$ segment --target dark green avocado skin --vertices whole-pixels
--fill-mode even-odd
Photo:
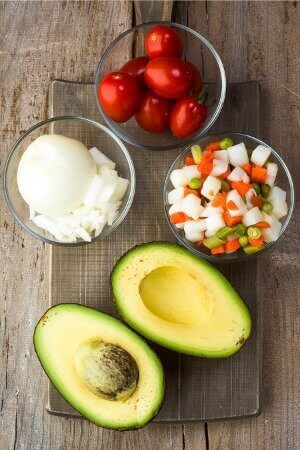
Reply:
[[[162,379],[163,395],[159,407],[154,411],[152,416],[150,420],[146,423],[138,426],[124,427],[116,427],[112,428],[104,425],[100,425],[89,418],[88,421],[99,427],[110,430],[119,431],[130,431],[137,430],[143,428],[151,423],[155,418],[158,414],[162,407],[164,403],[166,386],[164,372],[162,364],[160,360],[156,354],[156,356],[161,366],[162,372]],[[51,307],[45,312],[36,325],[34,329],[33,338],[33,344],[36,355],[40,363],[50,382],[55,388],[59,394],[63,397],[66,402],[69,403],[67,398],[63,395],[65,394],[59,390],[55,382],[49,378],[46,371],[42,361],[38,354],[36,347],[36,343],[34,338],[39,325],[43,326],[43,324],[48,318],[47,314],[59,305],[54,305],[56,306]],[[70,303],[64,303],[58,304],[61,306],[71,305],[80,306],[76,303]],[[93,310],[99,312],[97,309],[89,307],[82,305],[80,305],[81,308],[85,308],[89,310]],[[139,335],[140,340],[144,341],[149,347],[149,344],[143,337]],[[134,333],[136,333],[128,327],[123,322],[123,325],[129,330]],[[79,410],[73,405],[70,405],[80,414],[81,414]]]

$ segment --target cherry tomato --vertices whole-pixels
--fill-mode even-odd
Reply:
[[[145,67],[149,61],[149,57],[137,57],[137,58],[130,60],[121,67],[120,72],[127,73],[130,75],[137,81],[141,88],[145,89],[147,87],[145,83],[144,76]]]
[[[193,134],[202,126],[205,121],[207,114],[207,110],[206,106],[197,102],[194,98],[190,96],[186,96],[177,101],[172,110],[170,118],[170,127],[173,135],[179,138],[183,138]]]
[[[145,48],[146,52],[150,59],[169,56],[178,58],[182,55],[183,46],[181,38],[177,32],[172,28],[168,26],[164,25],[156,25],[151,29],[146,37],[145,42]]]
[[[197,67],[193,64],[189,62],[186,62],[189,66],[192,71],[192,82],[191,95],[197,99],[199,94],[201,91],[203,87],[202,78],[200,72]]]
[[[169,127],[169,123],[170,115],[173,104],[171,101],[165,99],[150,91],[147,91],[144,95],[137,112],[135,116],[136,120],[140,127],[150,132],[156,133],[166,131]]]
[[[183,61],[179,59],[171,57],[164,57],[151,60],[147,64],[144,77],[147,84],[154,92],[163,97],[169,99],[177,99],[188,93],[192,82],[192,72],[189,66]]]
[[[137,111],[141,97],[141,91],[136,81],[131,76],[126,73],[116,72],[112,72],[105,76],[105,77],[99,85],[98,90],[98,99],[105,114],[113,120],[117,122],[125,122]]]

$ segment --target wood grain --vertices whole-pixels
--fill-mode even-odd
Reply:
[[[206,448],[198,424],[184,426],[152,425],[146,429],[132,433],[103,432],[85,422],[49,416],[44,409],[45,380],[33,353],[31,341],[34,324],[47,306],[47,262],[45,249],[41,243],[28,236],[13,221],[0,191],[0,262],[0,318],[1,359],[0,370],[0,448],[67,450],[106,449],[183,449],[194,450]],[[22,132],[38,121],[47,117],[49,80],[56,78],[91,82],[96,64],[106,45],[121,32],[132,25],[132,3],[123,1],[105,3],[96,1],[74,2],[9,1],[0,3],[0,108],[1,174],[4,159],[13,143]],[[189,24],[209,38],[223,58],[229,82],[258,80],[262,86],[261,137],[272,144],[283,154],[294,174],[299,174],[298,144],[299,140],[299,104],[300,82],[297,67],[299,59],[299,2],[206,2],[196,1],[183,8],[182,2],[175,2],[176,9],[183,9],[188,16]],[[299,448],[299,382],[296,350],[299,327],[297,303],[300,282],[299,277],[298,227],[299,205],[293,220],[282,241],[264,258],[263,313],[263,382],[264,406],[262,415],[255,419],[209,424],[209,449],[269,449],[282,450]]]

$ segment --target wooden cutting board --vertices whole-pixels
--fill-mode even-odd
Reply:
[[[243,297],[250,309],[253,320],[253,329],[251,337],[239,353],[228,359],[220,360],[207,360],[178,354],[154,345],[162,360],[165,369],[167,390],[165,402],[155,421],[203,421],[255,415],[260,412],[260,389],[261,367],[259,273],[258,259],[244,264],[220,265],[218,267],[228,278]],[[170,165],[177,155],[179,151],[155,152],[147,152],[128,146],[135,166],[137,181],[136,194],[133,205],[126,219],[112,235],[103,241],[88,245],[72,248],[55,246],[49,247],[50,255],[50,306],[60,303],[75,302],[96,308],[118,317],[110,294],[109,275],[114,265],[121,255],[136,244],[156,240],[174,241],[174,237],[168,227],[163,213],[162,202],[163,181]],[[229,86],[224,109],[213,130],[218,131],[240,131],[259,136],[259,106],[260,88],[257,82],[236,83]],[[53,81],[50,91],[50,116],[71,115],[79,115],[101,121],[94,96],[92,85],[58,81]],[[67,404],[53,386],[49,384],[47,409],[49,413],[70,416],[81,416]]]

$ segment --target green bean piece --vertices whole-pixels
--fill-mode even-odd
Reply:
[[[253,152],[253,151],[254,150],[248,149],[247,150],[248,157],[250,160]]]
[[[252,186],[254,189],[257,195],[260,195],[261,194],[260,189],[260,187],[258,183],[254,182],[253,181]]]
[[[200,179],[196,177],[195,177],[190,180],[189,185],[191,189],[195,189],[196,190],[201,188],[202,184],[202,183],[201,179]]]
[[[239,224],[234,227],[234,231],[233,233],[234,237],[239,238],[243,236],[246,232],[246,226],[243,224]]]
[[[223,179],[221,179],[221,191],[226,192],[228,192],[231,188],[230,184],[225,180]]]
[[[222,150],[226,150],[230,147],[233,146],[233,140],[231,138],[227,137],[223,138],[220,142],[220,147]]]
[[[191,152],[194,160],[196,164],[198,164],[200,163],[202,159],[202,155],[203,155],[201,147],[197,144],[196,144],[191,147]]]
[[[266,168],[267,168],[267,166],[270,162],[269,158],[264,164],[263,167]]]
[[[222,228],[216,233],[216,236],[220,239],[224,239],[232,233],[234,229],[233,227],[226,226]]]
[[[203,240],[203,244],[208,248],[211,249],[216,248],[224,244],[225,242],[225,240],[220,239],[217,235],[213,235],[215,236],[212,236]]]
[[[273,205],[269,202],[265,201],[262,207],[262,211],[266,213],[267,214],[271,214],[273,210]]]
[[[258,227],[254,226],[250,226],[249,228],[248,226],[247,232],[248,236],[254,239],[257,239],[261,237],[261,231]]]
[[[241,236],[239,239],[239,242],[242,247],[246,247],[244,246],[248,245],[248,237],[244,235],[245,236]]]
[[[271,189],[271,187],[267,184],[262,184],[261,187],[261,191],[264,198],[267,198],[269,196]]]
[[[256,247],[251,245],[247,245],[243,248],[245,252],[245,253],[251,255],[256,253],[260,251],[262,247]]]

